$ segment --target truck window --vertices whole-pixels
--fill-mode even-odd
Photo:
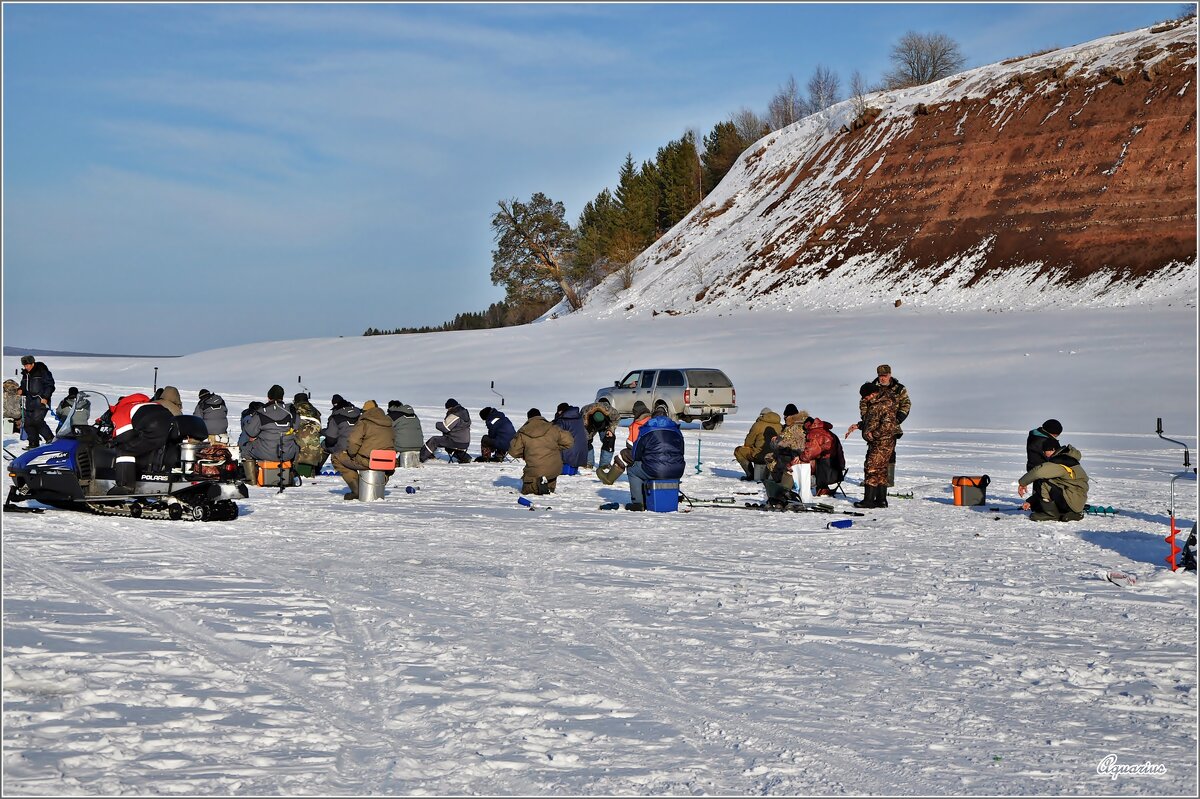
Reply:
[[[621,381],[620,386],[622,388],[637,388],[641,371],[634,371],[627,374],[625,378]]]
[[[732,383],[729,379],[722,371],[713,369],[695,369],[687,371],[688,383],[692,388],[727,388],[732,387]]]
[[[678,370],[664,370],[659,373],[657,387],[682,387],[685,385],[683,373]]]
[[[657,370],[647,370],[642,372],[642,381],[641,385],[643,389],[650,389],[654,384],[654,380]]]

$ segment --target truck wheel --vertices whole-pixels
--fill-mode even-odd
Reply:
[[[718,414],[702,420],[702,428],[706,430],[715,430],[720,426],[724,418],[724,414]]]

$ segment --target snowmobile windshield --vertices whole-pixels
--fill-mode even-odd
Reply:
[[[102,393],[92,390],[80,390],[69,405],[58,418],[58,425],[54,433],[55,437],[76,438],[74,428],[86,426],[93,422],[97,416],[106,412],[110,405],[108,398]]]

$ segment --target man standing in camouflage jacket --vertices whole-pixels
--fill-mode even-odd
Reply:
[[[896,416],[896,440],[903,436],[903,432],[900,426],[910,414],[911,408],[911,402],[906,387],[893,378],[890,365],[882,364],[877,367],[877,377],[873,383],[891,394],[895,399],[897,411]],[[887,468],[887,486],[893,486],[895,482],[894,478],[896,458],[894,447]],[[865,412],[865,400],[860,400],[860,419]]]
[[[861,508],[887,508],[888,464],[894,453],[899,425],[897,421],[898,408],[896,394],[871,381],[860,386],[860,400],[861,420],[848,428],[846,435],[861,429],[863,438],[868,445],[864,468],[864,499],[853,504]]]

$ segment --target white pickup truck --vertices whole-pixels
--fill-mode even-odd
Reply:
[[[640,400],[652,411],[657,407],[664,407],[671,418],[688,422],[700,420],[704,429],[715,429],[723,420],[726,415],[736,413],[736,391],[732,383],[722,370],[710,368],[669,368],[665,369],[640,369],[629,372],[623,379],[614,382],[612,387],[599,389],[596,394],[596,401],[607,401],[624,417],[632,416],[633,405]]]

